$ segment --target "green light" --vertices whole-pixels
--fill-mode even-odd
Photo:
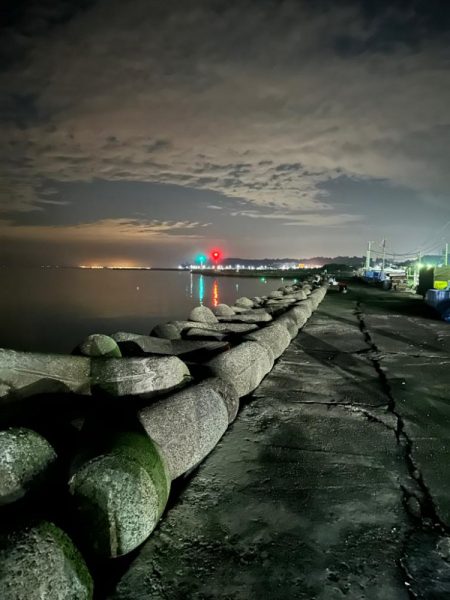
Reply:
[[[260,281],[263,283],[267,282],[266,281],[266,278],[264,277],[260,277]]]
[[[197,255],[196,259],[195,259],[197,263],[203,264],[206,263],[207,259],[205,255],[204,254],[201,254]]]

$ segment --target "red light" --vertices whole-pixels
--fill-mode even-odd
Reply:
[[[213,261],[216,262],[220,260],[221,254],[219,250],[213,250],[210,255]]]

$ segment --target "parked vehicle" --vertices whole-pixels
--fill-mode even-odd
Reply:
[[[425,297],[425,302],[436,310],[442,320],[450,323],[450,290],[437,290],[432,288],[427,291]]]
[[[418,293],[421,293],[424,297],[426,304],[434,308],[441,318],[446,322],[450,322],[450,266],[442,266],[440,267],[431,267],[426,269],[422,269],[419,275],[419,280]]]

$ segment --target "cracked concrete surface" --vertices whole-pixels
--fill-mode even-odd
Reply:
[[[361,286],[351,286],[347,296],[330,293],[252,397],[243,406],[238,417],[214,451],[196,471],[154,533],[120,579],[116,590],[107,596],[116,600],[153,599],[238,599],[401,600],[409,598],[441,600],[450,598],[450,372],[450,326],[430,319],[420,299],[382,292]]]

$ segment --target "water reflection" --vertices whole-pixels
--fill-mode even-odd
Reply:
[[[202,306],[203,303],[204,297],[204,276],[202,275],[201,274],[199,278],[198,291],[199,302]]]
[[[211,307],[223,303],[232,305],[238,296],[251,297],[266,294],[280,285],[280,279],[269,279],[264,282],[256,278],[213,277],[176,271],[145,271],[73,269],[12,269],[2,268],[1,273],[0,312],[2,316],[0,330],[0,347],[41,351],[70,352],[83,338],[92,333],[112,333],[119,330],[148,334],[156,323],[185,319],[194,306],[202,303]]]
[[[218,281],[214,279],[212,290],[212,306],[217,307],[219,303],[219,290]]]

